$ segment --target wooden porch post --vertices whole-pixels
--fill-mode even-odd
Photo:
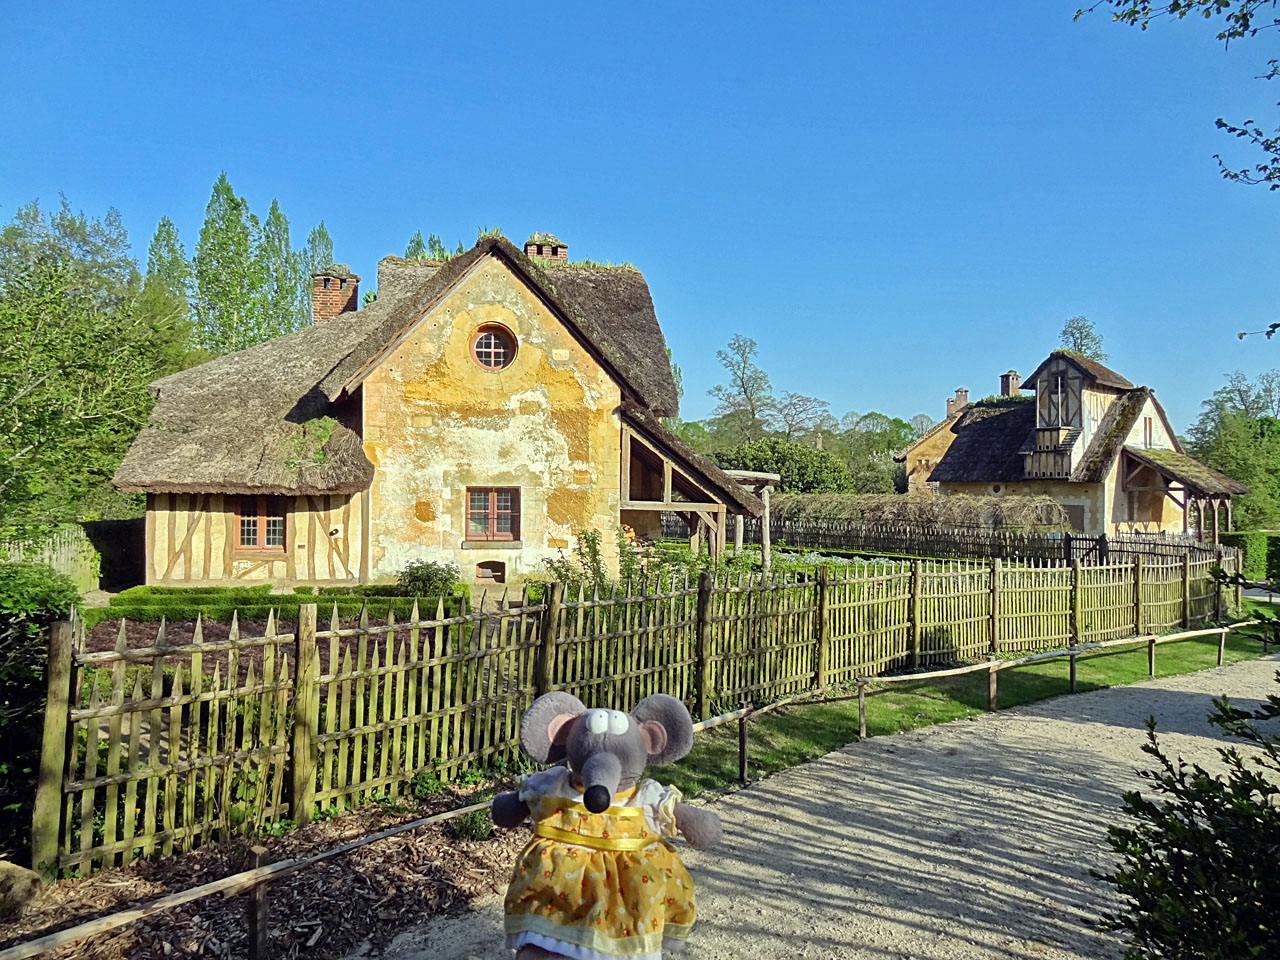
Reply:
[[[764,510],[761,521],[762,570],[767,573],[771,568],[771,536],[770,527],[771,521],[770,498],[770,486],[766,485],[760,494],[764,506]]]
[[[1220,505],[1219,498],[1215,497],[1212,501],[1213,505],[1213,517],[1212,522],[1213,544],[1217,545],[1219,542],[1220,527],[1219,512]]]
[[[735,517],[734,549],[736,554],[741,554],[744,542],[744,524],[745,522],[743,513],[737,513]]]

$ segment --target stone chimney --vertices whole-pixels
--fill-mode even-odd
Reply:
[[[528,256],[561,263],[567,263],[567,245],[549,233],[538,232],[531,235],[526,241],[524,247],[524,253]]]
[[[965,388],[957,388],[955,392],[955,397],[946,399],[946,417],[948,418],[957,415],[967,407],[968,403],[968,390]]]
[[[1018,396],[1021,386],[1021,379],[1016,370],[1011,370],[1000,376],[1000,390],[1001,396],[1007,397]]]
[[[347,265],[333,264],[323,270],[312,274],[313,284],[313,323],[319,323],[333,318],[343,313],[355,311],[359,308],[358,293],[359,276],[352,273]]]

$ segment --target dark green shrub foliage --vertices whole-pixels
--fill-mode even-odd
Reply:
[[[48,628],[53,621],[67,617],[82,599],[71,580],[42,564],[0,563],[0,742],[6,746],[0,753],[0,857],[15,856],[27,846],[42,732]]]
[[[1280,884],[1276,884],[1280,842],[1280,735],[1257,730],[1256,721],[1280,719],[1280,697],[1273,694],[1259,710],[1248,713],[1233,706],[1223,697],[1208,720],[1228,734],[1260,746],[1261,753],[1247,760],[1233,748],[1219,749],[1227,770],[1216,777],[1198,766],[1170,759],[1160,747],[1153,720],[1148,720],[1148,742],[1142,749],[1156,760],[1156,769],[1140,773],[1155,791],[1149,798],[1136,791],[1124,794],[1124,809],[1135,825],[1109,828],[1109,842],[1121,860],[1113,873],[1098,876],[1114,884],[1125,902],[1119,912],[1103,916],[1103,926],[1128,934],[1127,960],[1209,960],[1260,960],[1280,955]]]
[[[1241,552],[1241,571],[1247,579],[1255,581],[1265,580],[1267,576],[1269,540],[1272,536],[1264,532],[1253,531],[1222,534],[1219,538],[1224,545],[1234,547]]]
[[[420,560],[408,563],[399,574],[398,583],[401,593],[406,596],[437,597],[451,592],[460,575],[458,567],[454,564]]]

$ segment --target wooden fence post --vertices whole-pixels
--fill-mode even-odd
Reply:
[[[830,628],[829,605],[829,568],[825,564],[819,568],[816,588],[817,594],[817,617],[818,617],[816,670],[815,685],[819,688],[824,688],[829,684],[830,670]]]
[[[1144,633],[1145,623],[1143,597],[1143,583],[1144,567],[1142,554],[1136,554],[1133,563],[1134,578],[1133,583],[1134,635],[1138,636]]]
[[[542,618],[535,674],[535,696],[539,697],[550,691],[554,682],[555,647],[558,636],[561,606],[563,598],[563,583],[553,582],[548,587],[545,596],[545,607]]]
[[[1220,622],[1223,618],[1223,591],[1222,584],[1215,580],[1214,595],[1214,620]],[[1216,558],[1217,566],[1225,570],[1224,563],[1224,555],[1221,545],[1218,545]]]
[[[999,626],[1001,581],[1002,577],[1002,563],[999,557],[992,559],[990,587],[990,603],[989,626],[990,652],[997,655],[1000,651]]]
[[[1225,647],[1228,630],[1224,627],[1220,633],[1217,652],[1217,666],[1222,666],[1224,661]]]
[[[713,575],[708,571],[704,571],[699,574],[696,613],[696,644],[695,665],[697,681],[697,703],[698,719],[708,719],[710,715],[711,649],[711,633],[710,610],[713,585]]]
[[[1156,639],[1154,636],[1148,639],[1148,663],[1149,677],[1154,678],[1155,674]]]
[[[858,708],[859,739],[866,739],[867,735],[866,718],[866,681],[860,681],[857,686]]]
[[[317,604],[310,603],[300,605],[295,651],[295,678],[293,695],[294,711],[292,745],[291,752],[292,818],[300,828],[309,822],[315,789],[315,780],[317,745],[315,739],[316,718],[311,715],[316,680],[313,670],[316,648]]]
[[[747,726],[749,719],[749,715],[739,718],[738,742],[739,752],[739,784],[745,786],[748,781],[748,737]],[[739,706],[744,709],[750,706],[746,701]]]
[[[993,664],[989,669],[988,684],[988,711],[995,711],[997,707],[998,666]]]
[[[1181,562],[1182,568],[1182,598],[1183,602],[1182,615],[1182,625],[1186,630],[1191,626],[1192,612],[1190,552],[1184,552]]]
[[[909,622],[910,668],[915,669],[919,668],[921,645],[921,608],[923,569],[923,561],[916,560],[912,563],[910,595],[908,612]]]
[[[1069,657],[1069,693],[1073,694],[1077,692],[1077,654],[1073,651]]]
[[[1078,557],[1072,561],[1071,592],[1071,642],[1073,646],[1083,643],[1083,604],[1081,587],[1082,583],[1082,564]]]
[[[268,960],[269,953],[268,942],[267,907],[267,884],[260,882],[249,891],[248,900],[248,913],[249,937],[248,950],[249,960]],[[250,869],[258,869],[262,864],[262,858],[267,852],[267,847],[256,845],[250,848]]]
[[[66,757],[68,714],[70,707],[70,686],[72,650],[72,624],[60,620],[52,624],[50,629],[46,670],[47,690],[40,763],[32,824],[32,867],[38,871],[56,870],[58,860],[61,796]]]

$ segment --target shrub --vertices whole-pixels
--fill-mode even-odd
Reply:
[[[1226,698],[1217,699],[1209,721],[1227,734],[1261,747],[1259,754],[1245,761],[1234,748],[1219,748],[1226,772],[1216,776],[1197,766],[1168,758],[1156,737],[1154,719],[1148,719],[1148,741],[1142,749],[1156,760],[1156,769],[1139,773],[1154,788],[1155,798],[1134,791],[1124,794],[1124,810],[1136,824],[1109,828],[1109,842],[1121,861],[1112,873],[1094,875],[1113,883],[1125,901],[1119,912],[1103,916],[1103,927],[1127,933],[1131,941],[1124,955],[1130,960],[1171,957],[1228,960],[1273,956],[1280,937],[1280,885],[1275,884],[1275,857],[1280,838],[1280,736],[1259,731],[1255,723],[1280,718],[1280,697],[1273,694],[1259,710],[1251,712],[1232,706]]]
[[[452,832],[458,839],[477,842],[489,839],[493,835],[494,825],[487,810],[475,810],[456,818],[451,821]]]
[[[460,577],[459,567],[452,563],[419,560],[410,562],[401,571],[398,577],[398,585],[403,596],[434,597],[450,593]]]
[[[0,756],[0,854],[27,846],[41,741],[45,685],[46,637],[50,623],[68,616],[82,601],[73,581],[44,564],[0,563],[0,739],[7,747]]]

